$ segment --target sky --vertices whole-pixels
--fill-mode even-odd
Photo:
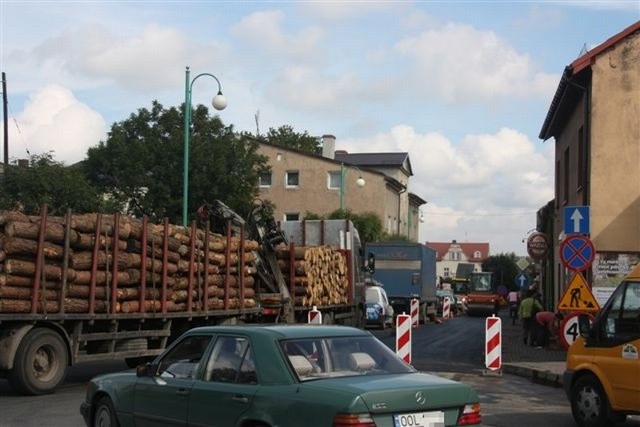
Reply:
[[[337,149],[352,152],[408,152],[413,171],[408,190],[425,200],[419,234],[421,242],[489,242],[491,255],[511,252],[526,255],[526,239],[535,226],[536,212],[554,197],[554,140],[542,141],[538,136],[564,68],[586,51],[593,48],[640,19],[640,0],[613,1],[186,1],[0,1],[0,68],[7,80],[9,152],[10,163],[31,154],[51,153],[56,160],[69,165],[85,158],[87,149],[105,140],[111,126],[157,101],[166,107],[179,106],[185,101],[185,68],[189,65],[192,78],[204,72],[217,76],[229,106],[221,112],[209,109],[238,131],[262,132],[285,125],[314,136],[335,135]],[[218,88],[214,79],[204,76],[194,82],[192,103],[209,105]]]

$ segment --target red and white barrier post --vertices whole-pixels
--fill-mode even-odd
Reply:
[[[406,362],[410,364],[411,362],[411,335],[412,331],[411,316],[403,313],[396,316],[396,354]]]
[[[501,347],[502,343],[501,332],[501,319],[498,317],[492,316],[485,319],[485,328],[486,332],[485,337],[485,364],[486,368],[492,371],[497,371],[501,369],[502,360],[501,359]]]
[[[443,319],[449,319],[451,316],[451,301],[449,297],[444,297],[443,300],[443,304],[442,315]]]
[[[412,328],[417,328],[419,325],[419,300],[414,298],[410,300],[410,303],[412,324]]]
[[[322,324],[322,313],[317,308],[317,306],[313,306],[311,310],[308,313],[308,323],[311,324]]]

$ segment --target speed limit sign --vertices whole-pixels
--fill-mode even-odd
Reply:
[[[589,317],[590,323],[594,322],[594,318],[591,314],[579,312],[573,312],[565,316],[560,326],[560,334],[559,334],[561,341],[565,349],[568,349],[573,342],[575,342],[579,335],[579,330],[578,317],[583,314]]]

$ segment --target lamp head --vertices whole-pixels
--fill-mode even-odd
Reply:
[[[365,180],[361,177],[359,177],[356,181],[356,185],[360,188],[364,187],[365,185]]]
[[[227,105],[227,101],[225,96],[223,95],[221,91],[219,91],[217,95],[213,98],[212,103],[212,104],[215,109],[220,111],[225,109]]]

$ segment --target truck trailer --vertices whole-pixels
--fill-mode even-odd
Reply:
[[[410,305],[412,299],[419,299],[419,321],[425,323],[427,319],[434,320],[436,315],[436,287],[437,283],[436,268],[436,251],[420,243],[387,242],[365,243],[365,253],[374,255],[375,261],[375,270],[371,276],[383,284],[395,314],[411,313]]]
[[[14,211],[0,212],[0,376],[6,377],[13,388],[22,394],[33,395],[52,393],[63,381],[69,366],[85,362],[113,360],[124,360],[132,367],[161,353],[172,340],[190,328],[204,325],[267,322],[306,322],[307,314],[317,302],[324,302],[323,287],[317,284],[311,299],[310,283],[319,279],[300,265],[297,255],[321,252],[326,258],[316,257],[321,269],[335,276],[340,299],[321,306],[325,320],[357,326],[364,316],[357,309],[354,256],[350,248],[341,249],[328,244],[314,248],[297,246],[282,239],[284,233],[258,226],[236,222],[234,215],[218,216],[223,233],[211,230],[209,218],[205,215],[203,224],[193,221],[189,227],[176,226],[165,220],[159,224],[115,213],[67,214],[63,216],[51,216],[44,205],[39,216],[30,216]]]

